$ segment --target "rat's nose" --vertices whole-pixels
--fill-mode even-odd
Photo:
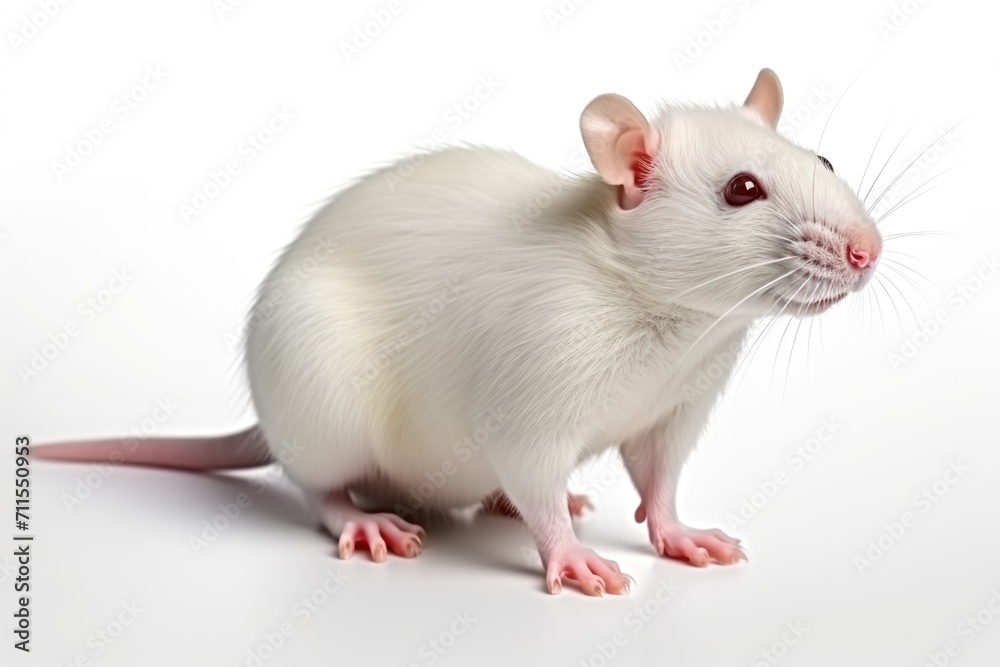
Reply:
[[[857,268],[862,269],[869,265],[870,261],[870,256],[868,252],[863,250],[858,250],[849,246],[848,249],[848,259],[851,264]]]
[[[876,244],[868,245],[861,243],[850,243],[847,248],[847,259],[850,264],[857,269],[862,270],[866,268],[874,266],[878,258],[879,250]]]

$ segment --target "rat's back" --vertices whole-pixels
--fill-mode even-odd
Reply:
[[[265,281],[251,320],[246,352],[251,388],[263,431],[276,456],[292,442],[307,443],[288,470],[302,485],[328,488],[334,480],[373,465],[392,477],[427,469],[428,461],[446,457],[455,442],[474,429],[490,401],[478,390],[532,328],[552,315],[552,301],[580,304],[580,299],[559,299],[559,290],[586,291],[591,268],[580,252],[581,229],[570,224],[584,192],[583,181],[559,175],[511,152],[476,148],[457,148],[408,159],[372,174],[340,193],[310,221]],[[473,463],[464,468],[471,489],[454,488],[463,503],[473,501],[491,473]],[[545,215],[529,215],[541,202]]]

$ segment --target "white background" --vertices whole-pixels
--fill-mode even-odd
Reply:
[[[631,519],[638,498],[614,459],[599,460],[572,480],[598,508],[577,526],[583,542],[620,563],[638,582],[629,598],[588,599],[571,589],[550,597],[526,533],[511,522],[479,520],[432,527],[427,549],[416,561],[336,560],[333,543],[304,516],[299,498],[273,474],[255,486],[243,478],[118,468],[105,478],[89,466],[33,463],[32,655],[13,650],[13,546],[0,548],[2,664],[61,665],[547,664],[768,665],[882,665],[994,665],[1000,650],[997,309],[1000,287],[987,262],[997,254],[997,11],[986,2],[762,2],[666,3],[630,1],[465,3],[441,0],[404,2],[366,46],[349,55],[344,49],[388,3],[248,2],[224,13],[210,0],[151,4],[103,1],[66,4],[47,20],[32,0],[15,0],[3,8],[0,241],[2,441],[27,433],[36,442],[123,434],[143,425],[163,435],[225,432],[253,422],[235,337],[264,272],[321,200],[369,170],[411,152],[433,136],[510,147],[546,165],[571,168],[582,147],[576,121],[586,102],[601,92],[620,92],[651,113],[659,101],[741,102],[760,67],[774,67],[786,87],[785,134],[814,150],[831,112],[820,152],[856,187],[887,119],[861,194],[899,143],[869,202],[915,159],[917,172],[900,177],[896,202],[934,175],[940,187],[891,214],[884,233],[947,232],[888,238],[878,283],[816,320],[776,323],[732,386],[682,479],[681,517],[697,526],[720,526],[745,539],[749,564],[702,570],[655,558],[642,527]],[[197,554],[190,542],[242,492],[251,504]],[[195,217],[180,212],[231,159],[241,170]],[[251,161],[240,145],[266,127],[276,108],[295,116]],[[111,131],[67,174],[55,167],[104,120]],[[793,451],[821,435],[825,419],[836,432],[800,465]],[[13,457],[4,456],[0,496],[13,505]],[[274,652],[265,643],[284,623],[295,632]],[[968,116],[941,147],[918,159],[939,134]],[[319,593],[330,570],[346,578],[336,593]],[[324,601],[306,616],[294,605],[313,594]],[[914,519],[893,537],[887,530],[908,511]],[[0,534],[6,542],[15,531],[9,507]],[[914,498],[938,482],[934,503]],[[24,372],[47,349],[38,374]],[[941,482],[952,465],[968,470]],[[122,94],[136,107],[122,116]],[[68,327],[77,334],[52,347]]]

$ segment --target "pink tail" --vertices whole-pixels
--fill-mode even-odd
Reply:
[[[33,458],[82,462],[120,463],[191,470],[250,468],[268,464],[273,460],[268,450],[263,436],[256,426],[237,433],[218,437],[175,438],[95,440],[50,444],[31,447],[30,453]]]

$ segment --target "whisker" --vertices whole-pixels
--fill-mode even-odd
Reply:
[[[813,327],[817,317],[811,317],[808,322],[808,331],[806,337],[806,367],[805,378],[807,385],[809,381],[809,365],[811,354],[811,342]],[[828,296],[829,289],[827,286],[821,293],[820,299]],[[787,375],[786,378],[786,388],[782,390],[787,392]]]
[[[884,315],[881,308],[880,301],[877,297],[877,293],[872,290],[871,295],[871,300],[875,305],[878,312],[879,322],[884,322]],[[871,329],[869,333],[869,339],[873,337],[872,335],[874,332],[874,318],[872,318]]]
[[[938,290],[937,284],[925,276],[920,272],[904,263],[898,260],[895,260],[890,257],[883,257],[883,261],[887,262],[899,268],[894,268],[894,270],[905,269],[928,283],[933,289]],[[886,268],[892,268],[891,266]]]
[[[920,258],[914,255],[892,248],[883,250],[883,256],[888,255],[901,255],[909,258],[921,264],[931,271],[931,273],[937,274],[938,279],[942,277],[937,273],[936,269]]]
[[[744,368],[749,369],[748,362],[755,357],[768,333],[774,326],[780,316],[781,310],[779,313],[769,318],[766,324],[761,326],[753,341],[745,350],[739,363],[734,371],[724,394],[729,394],[730,389],[736,380],[740,370]],[[742,385],[742,380],[747,375],[745,371],[739,382],[733,390],[734,394]]]
[[[855,317],[860,319],[858,330],[859,332],[859,340],[868,339],[864,335],[865,314],[871,307],[870,302],[872,297],[869,290],[866,290],[860,294],[860,300],[852,300],[855,305]]]
[[[878,54],[875,55],[858,72],[838,98],[833,107],[822,129],[817,145],[817,154],[822,144],[822,141],[829,123],[844,97],[861,75],[874,61]]]
[[[711,324],[680,357],[677,362],[679,364],[697,345],[713,329],[737,308],[751,298],[755,296],[777,282],[795,273],[799,269],[793,269],[779,276],[751,292],[731,307]]]
[[[779,339],[779,342],[775,352],[775,362],[772,366],[771,378],[769,382],[769,386],[768,395],[770,396],[771,389],[773,382],[774,373],[778,359],[780,355],[782,345],[789,328],[796,318],[792,317],[789,320]],[[802,289],[812,285],[812,280],[807,277],[802,284],[793,294],[789,300],[794,299]],[[787,365],[786,367],[786,385],[787,383]],[[799,327],[801,324],[801,319],[799,319]],[[807,303],[811,300],[807,298]]]
[[[767,320],[764,324],[764,317],[757,321],[752,329],[748,332],[748,336],[753,336],[753,340],[749,345],[745,345],[741,352],[739,363],[736,365],[723,393],[724,395],[728,394],[730,388],[736,380],[740,370],[746,363],[753,353],[754,347],[758,345],[766,335],[767,331],[771,328],[784,309],[784,305],[776,315],[771,316],[770,312],[777,303],[776,301],[768,310],[765,314]],[[755,330],[757,335],[753,335]]]
[[[929,179],[916,188],[899,202],[898,202],[886,212],[880,216],[875,222],[876,226],[880,225],[889,215],[908,203],[926,194],[943,185],[942,183],[937,184],[932,187],[917,193],[919,189],[925,186],[932,181],[938,176],[953,168],[953,167],[945,170],[933,177]]]
[[[956,164],[946,168],[934,174],[908,192],[901,201],[905,201],[909,197],[920,190],[927,185],[946,173],[960,166]],[[888,216],[888,213],[892,211],[895,207],[894,204],[888,211],[880,215],[877,220],[881,220]],[[872,210],[876,207],[873,205]]]
[[[883,236],[883,240],[898,238],[917,236],[923,236],[927,237],[940,236],[952,237],[961,239],[965,241],[975,241],[970,237],[949,232],[931,231],[921,231],[914,231],[898,233]]]
[[[900,330],[900,336],[904,335],[905,329],[902,323],[902,319],[891,295],[888,290],[882,282],[880,274],[875,276],[876,283],[885,293],[895,313]]]
[[[867,206],[867,200],[875,186],[878,182],[893,156],[917,124],[915,121],[908,129],[890,153],[886,160],[866,194],[862,201]]]
[[[788,364],[785,368],[785,383],[781,389],[782,402],[785,396],[788,392],[788,378],[791,373],[792,367],[792,360],[795,356],[795,343],[799,338],[799,331],[806,322],[809,321],[809,329],[812,330],[812,324],[816,317],[815,315],[811,315],[807,321],[805,318],[800,318],[798,324],[795,328],[795,334],[792,338],[792,343],[788,350]],[[826,296],[828,289],[825,285],[818,283],[809,294],[808,302],[811,303]],[[806,364],[807,373],[809,365],[808,353],[807,351]]]
[[[864,339],[863,332],[864,334],[864,315],[870,296],[867,289],[860,294],[860,299],[852,299],[852,314],[856,319],[860,319],[858,330],[859,332],[859,341]]]
[[[911,285],[917,293],[925,302],[930,310],[933,310],[933,307],[929,300],[923,292],[919,285],[911,278],[907,275],[903,273],[896,267],[887,265],[886,268],[893,271]]]
[[[824,124],[817,142],[816,154],[819,154],[825,134],[832,119],[841,102],[858,79],[874,61],[878,54],[876,54],[861,68],[835,102]],[[812,187],[811,193],[812,198],[811,207],[811,211],[812,219],[815,220],[815,177],[818,165],[818,160],[813,164]]]
[[[858,185],[856,196],[860,198],[860,191],[862,187],[873,158],[875,154],[883,136],[895,113],[895,109],[889,117],[882,129],[875,143],[871,154],[865,167]]]
[[[760,237],[764,237],[773,238],[789,242],[790,243],[795,243],[795,240],[789,237],[772,234],[763,233],[756,236]]]
[[[887,282],[899,293],[907,307],[910,311],[915,323],[919,326],[919,318],[905,295],[891,279],[888,274],[883,274]]]
[[[691,288],[684,290],[672,298],[678,298],[707,285],[720,280],[742,272],[794,258],[796,255],[790,255],[774,259],[761,262],[729,272],[713,278]]]
[[[883,191],[867,210],[869,212],[872,210],[891,188],[906,172],[914,164],[928,152],[939,140],[947,135],[971,117],[971,113],[940,135],[910,162],[903,169],[899,174]]]
[[[812,333],[813,327],[820,318],[815,317],[809,318],[809,333],[806,339],[806,383],[809,384],[809,360],[812,355]],[[819,341],[821,350],[823,346],[823,331],[822,326],[818,325],[815,327],[820,330],[820,336]],[[831,296],[831,291],[828,285],[823,292],[822,298],[827,298]]]
[[[787,393],[787,385],[795,347],[795,343],[798,337],[803,322],[803,318],[799,318],[793,336],[789,351],[788,361],[786,365],[785,379],[783,385],[781,401],[783,406]],[[771,389],[769,385],[769,397]],[[812,292],[815,293],[815,288]]]

